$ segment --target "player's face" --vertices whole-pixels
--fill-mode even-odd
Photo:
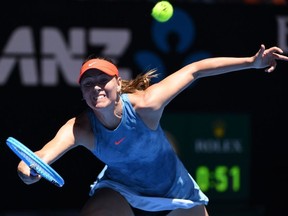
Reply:
[[[119,89],[119,84],[120,84],[119,80],[120,79],[115,76],[110,76],[100,71],[95,69],[88,71],[84,74],[80,84],[83,97],[85,100],[88,106],[92,108],[94,110],[96,110],[112,106],[114,106],[116,101],[119,100],[118,94],[117,90]]]

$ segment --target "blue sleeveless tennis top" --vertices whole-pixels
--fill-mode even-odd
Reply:
[[[97,188],[108,187],[120,192],[132,206],[147,211],[153,211],[172,210],[178,208],[190,208],[196,205],[208,203],[208,199],[202,192],[197,184],[180,161],[172,146],[165,135],[160,125],[156,130],[152,130],[146,126],[140,117],[135,111],[128,98],[127,94],[122,94],[121,97],[123,108],[121,121],[116,129],[110,130],[104,127],[96,117],[93,112],[89,112],[89,116],[95,136],[95,148],[92,153],[106,165],[95,182],[91,186],[90,196]]]

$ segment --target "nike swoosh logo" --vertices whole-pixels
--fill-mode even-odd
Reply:
[[[90,67],[96,63],[97,62],[93,62],[87,65],[89,66]]]
[[[115,141],[115,145],[119,145],[125,138],[124,136],[123,138],[119,139],[121,140]]]

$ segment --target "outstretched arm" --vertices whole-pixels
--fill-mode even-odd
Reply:
[[[85,111],[78,116],[74,118],[69,119],[57,132],[55,136],[39,150],[35,152],[45,163],[51,164],[57,160],[67,152],[72,149],[78,146],[82,146],[90,150],[94,149],[94,135],[90,126],[90,122]],[[22,181],[26,184],[32,184],[40,180],[41,176],[35,176],[31,175],[30,168],[21,160],[17,168],[18,174]]]
[[[43,161],[49,164],[53,163],[55,161],[70,149],[74,147],[74,138],[73,133],[74,121],[74,117],[61,127],[53,139],[43,146],[40,150],[35,152]],[[41,178],[39,175],[35,176],[31,174],[31,171],[29,167],[22,161],[20,161],[17,168],[18,175],[25,184],[31,184],[36,182],[40,180]]]
[[[137,112],[142,118],[145,123],[151,128],[155,129],[158,125],[164,109],[168,103],[190,85],[194,80],[198,78],[223,74],[230,72],[253,68],[257,69],[264,68],[266,72],[271,72],[275,70],[277,60],[281,60],[288,61],[288,57],[281,54],[284,52],[278,47],[272,47],[266,50],[264,45],[261,46],[257,53],[250,57],[220,57],[210,58],[191,63],[183,67],[165,78],[158,83],[150,86],[144,91],[139,93],[130,95],[130,100]],[[186,100],[192,100],[190,98]]]
[[[225,73],[247,69],[256,69],[265,68],[265,72],[271,72],[275,70],[276,66],[276,61],[281,60],[288,61],[288,56],[282,55],[283,51],[278,47],[272,47],[266,50],[264,45],[261,46],[257,53],[250,57],[220,57],[210,58],[191,63],[183,67],[170,75],[158,83],[153,85],[146,89],[142,98],[142,107],[149,107],[154,111],[158,110],[158,112],[153,112],[153,118],[158,119],[157,117],[160,117],[165,106],[175,97],[192,83],[195,79],[203,77],[212,76]]]
[[[247,69],[251,69],[253,68],[258,69],[265,68],[265,71],[270,73],[275,70],[277,64],[276,60],[281,60],[288,61],[288,57],[282,54],[283,50],[278,47],[272,47],[268,49],[265,49],[265,46],[262,44],[259,50],[254,56],[250,57],[244,57],[240,58],[232,57],[219,57],[207,59],[202,60],[191,64],[186,66],[187,68],[184,67],[183,69],[188,70],[192,73],[193,77],[191,81],[196,78],[204,77],[213,75],[222,74],[229,72],[237,71]]]

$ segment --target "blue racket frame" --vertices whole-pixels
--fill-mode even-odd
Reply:
[[[42,160],[33,152],[18,140],[12,137],[8,137],[6,141],[6,143],[13,152],[22,160],[34,171],[53,184],[59,187],[61,187],[64,185],[64,181],[62,177],[49,165]]]

